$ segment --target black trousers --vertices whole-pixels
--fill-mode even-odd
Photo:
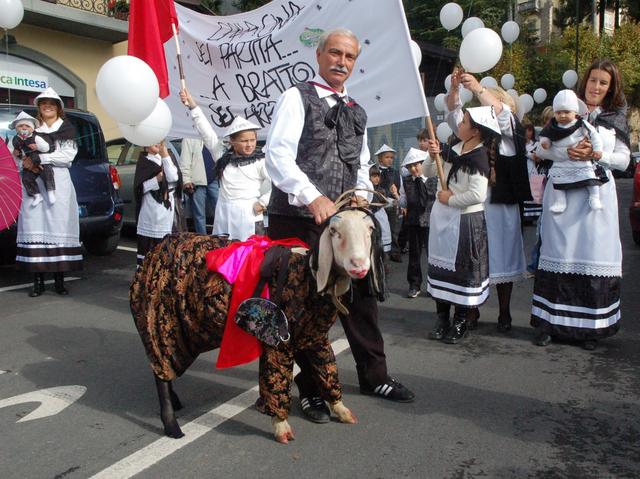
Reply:
[[[415,225],[408,225],[407,228],[409,247],[409,261],[407,271],[407,279],[410,288],[420,290],[423,279],[421,264],[421,258],[423,249],[427,255],[428,253],[428,244],[429,228]]]
[[[346,306],[350,314],[346,316],[339,316],[355,361],[360,387],[371,388],[383,383],[388,379],[384,342],[378,324],[378,307],[376,298],[368,292],[367,278],[353,282],[352,302]],[[304,218],[279,215],[269,215],[269,238],[274,239],[280,239],[294,237],[300,238],[312,247],[317,243],[323,228],[315,223],[312,218]],[[303,351],[295,355],[295,360],[302,371],[294,378],[301,396],[320,396],[318,385],[313,382],[309,360]]]

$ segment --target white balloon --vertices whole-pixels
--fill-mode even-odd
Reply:
[[[15,28],[21,23],[24,15],[24,9],[21,0],[0,0],[0,22],[0,28],[8,30]]]
[[[546,90],[542,88],[539,88],[534,91],[533,96],[535,102],[539,104],[544,102],[546,100],[547,94]]]
[[[157,98],[157,102],[155,107],[149,116],[137,124],[133,125],[118,123],[118,126],[123,136],[132,143],[141,146],[149,146],[159,143],[167,137],[172,125],[172,116],[169,108],[165,102],[161,99]]]
[[[495,66],[501,58],[502,52],[502,42],[498,34],[492,30],[487,28],[477,28],[466,35],[461,44],[459,54],[460,62],[467,72],[474,73],[480,73],[489,70]]]
[[[515,83],[515,78],[512,74],[509,73],[505,74],[501,77],[501,83],[502,87],[506,90],[512,89],[514,87]]]
[[[449,74],[445,79],[444,83],[445,89],[448,93],[451,87],[451,74]]]
[[[577,73],[573,70],[569,70],[565,71],[562,77],[562,81],[566,88],[572,88],[577,83],[578,77]]]
[[[525,113],[531,111],[534,105],[534,100],[532,96],[526,93],[519,96],[519,100],[525,108]]]
[[[455,28],[462,22],[463,16],[463,12],[462,8],[457,4],[452,2],[446,4],[441,8],[440,13],[440,20],[442,25],[445,29],[449,31]]]
[[[498,87],[498,83],[496,79],[490,76],[488,76],[481,79],[480,82],[481,85],[488,88],[493,88]]]
[[[437,111],[441,112],[445,112],[445,108],[446,94],[443,93],[439,93],[434,99],[434,105]]]
[[[461,101],[463,105],[469,102],[473,99],[473,93],[469,90],[464,87],[461,86],[459,90],[459,96]]]
[[[446,122],[442,122],[437,126],[436,131],[436,135],[438,139],[441,143],[447,143],[449,138],[453,132],[449,126]]]
[[[514,21],[506,21],[501,28],[501,34],[504,41],[510,44],[514,42],[518,38],[520,31],[519,25]]]
[[[144,61],[130,55],[121,55],[110,59],[99,70],[96,81],[96,93],[101,104],[107,113],[119,123],[133,125],[147,118],[152,112],[156,106],[159,93],[158,81],[152,69]]]
[[[461,29],[461,33],[464,39],[472,30],[484,28],[484,23],[480,18],[476,17],[468,17],[463,23]]]
[[[413,40],[411,40],[410,43],[412,55],[415,64],[418,69],[420,65],[422,60],[422,52],[420,46]]]
[[[525,102],[522,98],[518,98],[516,101],[517,108],[516,109],[516,115],[520,121],[521,120],[522,120],[527,111],[526,107]]]

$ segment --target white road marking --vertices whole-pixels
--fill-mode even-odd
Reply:
[[[242,412],[254,404],[259,387],[255,386],[240,394],[229,401],[214,408],[181,427],[186,436],[180,439],[175,439],[164,437],[159,439],[101,471],[88,479],[111,479],[115,477],[122,479],[130,478],[148,468],[209,432],[227,420]],[[332,345],[335,355],[339,354],[349,348],[347,339],[338,339]]]
[[[121,245],[117,246],[117,249],[125,251],[133,252],[137,252],[137,249],[135,248],[124,246],[119,246]]]
[[[33,286],[33,282],[29,283],[28,283],[12,286],[0,288],[0,292],[3,292],[15,290],[27,288]],[[66,277],[64,278],[65,282],[73,281],[81,279],[82,278],[76,277]],[[43,283],[47,284],[53,284],[55,280],[48,280]]]
[[[3,374],[7,373],[8,372],[4,370],[0,370],[0,375]]]
[[[0,408],[26,403],[38,402],[41,403],[34,411],[17,421],[19,423],[51,416],[57,414],[78,400],[86,391],[87,387],[76,385],[70,385],[37,390],[2,400],[0,400]]]

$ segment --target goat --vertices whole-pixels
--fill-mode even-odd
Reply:
[[[377,248],[372,248],[372,234],[375,230],[375,223],[370,213],[356,208],[339,212],[329,220],[319,239],[317,254],[308,255],[306,250],[293,249],[289,258],[287,279],[281,295],[281,308],[289,320],[291,339],[275,348],[264,344],[259,368],[261,412],[271,415],[274,434],[277,442],[286,443],[295,436],[287,420],[290,407],[294,352],[304,350],[310,357],[324,399],[328,401],[331,409],[342,423],[356,423],[356,418],[342,402],[342,394],[333,352],[328,337],[329,328],[336,322],[338,311],[347,312],[338,298],[349,290],[351,280],[364,278],[371,270],[374,287],[382,283],[377,266]],[[199,354],[220,347],[233,288],[222,276],[206,268],[206,252],[229,245],[226,239],[189,233],[168,235],[158,246],[148,253],[141,268],[136,273],[130,289],[131,311],[153,371],[160,403],[162,421],[166,435],[175,439],[184,436],[173,412],[183,406],[172,386],[172,381],[183,374]],[[275,287],[277,274],[275,270],[269,282],[270,289]]]

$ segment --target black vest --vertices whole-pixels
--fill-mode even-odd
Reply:
[[[399,193],[400,190],[400,173],[392,167],[381,167],[379,166],[381,178],[380,185],[385,191],[386,196],[390,196],[391,187],[394,183]]]
[[[360,154],[362,147],[367,117],[364,109],[355,103],[343,107],[353,109],[352,121],[342,121],[337,128],[329,128],[324,121],[330,108],[325,98],[319,98],[315,86],[307,82],[294,85],[300,92],[305,113],[305,120],[297,151],[296,164],[321,194],[334,201],[345,191],[354,188],[357,182],[357,174],[360,167]],[[288,195],[273,185],[268,210],[272,214],[291,216],[313,217],[306,207],[296,207],[289,204]]]
[[[495,163],[495,173],[496,183],[492,188],[490,202],[498,204],[510,204],[521,203],[532,200],[528,175],[526,151],[526,138],[524,129],[520,122],[513,116],[512,121],[513,139],[516,152],[516,156],[503,156],[498,154]]]
[[[410,176],[403,179],[403,184],[405,191],[407,206],[406,224],[410,226],[417,226],[424,227],[429,226],[429,218],[436,195],[437,187],[437,177],[430,177],[425,181],[421,178],[416,179]]]

